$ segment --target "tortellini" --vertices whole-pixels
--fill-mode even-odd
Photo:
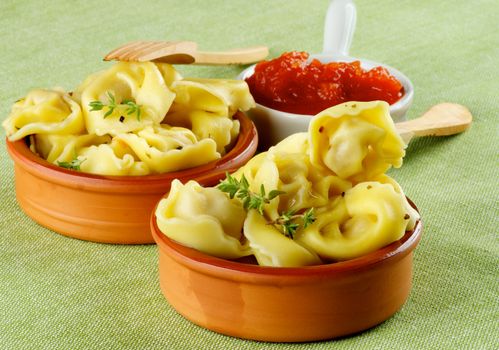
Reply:
[[[24,98],[16,102],[13,106],[10,115],[2,124],[10,141],[15,141],[23,138],[29,135],[40,134],[79,134],[85,131],[85,126],[80,105],[71,98],[68,94],[58,90],[33,90]]]
[[[251,255],[251,251],[247,243],[243,241],[242,230],[246,215],[241,203],[234,199],[232,200],[216,189],[212,188],[204,188],[194,181],[190,181],[184,185],[179,180],[174,180],[167,198],[160,201],[155,213],[158,226],[162,232],[172,239],[182,244],[218,257],[230,259]]]
[[[253,107],[255,103],[245,82],[236,80],[198,79],[183,79],[173,83],[172,88],[176,95],[174,103],[165,120],[168,124],[190,128],[199,139],[211,138],[216,141],[218,153],[224,154],[227,147],[233,143],[239,132],[239,121],[232,118],[237,110],[245,111]]]
[[[10,116],[2,123],[10,142],[28,137],[30,149],[51,163],[73,170],[103,175],[133,176],[173,172],[202,165],[221,158],[235,143],[240,132],[240,122],[234,115],[238,110],[247,110],[255,104],[245,81],[221,79],[183,79],[171,64],[147,62],[119,62],[110,68],[90,75],[71,93],[66,93],[61,90],[35,90],[14,104]]]
[[[409,203],[398,183],[384,173],[388,168],[401,166],[404,149],[404,144],[396,133],[386,105],[381,102],[352,102],[328,109],[314,117],[307,133],[294,134],[268,150],[255,156],[244,166],[230,176],[218,187],[205,189],[221,196],[221,203],[240,200],[246,211],[237,218],[245,223],[234,226],[237,232],[230,235],[243,243],[261,266],[294,267],[314,265],[356,258],[374,251],[402,238],[406,231],[413,230],[420,215]],[[195,217],[201,217],[211,212],[211,208],[190,205],[198,195],[184,190],[180,201],[177,186],[164,201],[168,203],[168,220],[182,219],[182,225],[190,225],[176,228],[160,226],[162,232],[173,239],[209,254],[224,257],[231,255],[218,252],[223,231],[204,224],[202,229]],[[158,225],[164,222],[165,211],[163,205],[157,214]],[[201,186],[188,183],[185,187],[192,187],[201,192]],[[216,239],[204,232],[211,231],[216,232]],[[189,232],[188,243],[182,232]]]
[[[348,179],[355,182],[365,181],[387,171],[391,166],[398,167],[402,166],[402,159],[405,153],[403,141],[396,131],[389,113],[389,105],[381,100],[371,102],[349,102],[338,105],[325,110],[314,117],[310,124],[309,129],[310,157],[313,164],[320,168],[326,168],[333,172],[343,179]]]
[[[103,143],[107,143],[111,141],[110,135],[98,136],[94,134],[76,135],[49,135],[41,134],[34,136],[34,147],[41,157],[52,163],[56,164],[59,162],[68,162],[75,158],[83,147],[94,145],[98,145]]]
[[[115,142],[111,142],[111,144],[101,144],[97,146],[95,145],[83,148],[78,153],[78,158],[81,162],[80,166],[80,170],[87,173],[116,176],[136,176],[149,174],[150,170],[145,162],[138,161],[131,153],[120,153],[120,146]]]
[[[161,72],[155,64],[151,62],[130,63],[120,62],[110,69],[95,76],[93,80],[85,81],[82,87],[78,89],[81,96],[81,102],[86,123],[87,130],[98,135],[110,134],[114,136],[120,133],[135,131],[149,125],[158,124],[163,120],[175,97],[174,93],[169,89]],[[123,101],[131,101],[140,107],[140,114],[136,112],[131,113],[127,112],[128,105]],[[107,106],[97,110],[91,105],[97,101],[108,105],[118,105],[108,114],[110,110]]]
[[[148,127],[135,133],[118,134],[114,139],[119,142],[126,144],[134,153],[137,157],[147,165],[151,173],[162,173],[180,170],[200,165],[220,158],[220,154],[216,150],[216,143],[211,139],[205,139],[198,142],[195,135],[189,130],[184,128],[161,125],[162,126]]]
[[[297,240],[310,247],[321,256],[333,260],[345,260],[357,257],[376,250],[401,238],[404,234],[407,228],[410,216],[406,211],[404,204],[405,198],[390,185],[376,182],[363,182],[346,191],[343,197],[338,197],[332,204],[317,212],[315,222],[301,232]]]
[[[259,264],[265,266],[291,267],[295,267],[320,264],[321,260],[315,252],[309,250],[292,239],[283,235],[274,225],[269,225],[263,216],[259,215],[257,211],[251,209],[244,223],[244,233],[255,256]]]

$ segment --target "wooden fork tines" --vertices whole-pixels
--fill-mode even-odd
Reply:
[[[136,41],[124,45],[108,53],[104,58],[105,61],[115,60],[122,61],[133,61],[137,62],[152,61],[159,61],[173,63],[181,63],[188,64],[194,62],[194,55],[197,49],[197,45],[195,42],[185,41]],[[167,60],[162,60],[165,56]]]
[[[216,65],[239,64],[245,64],[254,63],[263,60],[268,54],[268,48],[265,46],[259,46],[227,50],[228,51],[210,52],[197,51],[197,43],[189,41],[136,41],[122,46],[112,51],[104,57],[105,61],[113,60],[139,62],[149,61],[162,62],[173,64],[193,64]]]

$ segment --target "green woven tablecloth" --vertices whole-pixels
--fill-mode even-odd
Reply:
[[[474,116],[473,127],[465,133],[454,137],[416,139],[409,146],[404,166],[392,173],[421,210],[425,225],[423,238],[415,253],[414,284],[410,299],[396,315],[376,328],[345,339],[305,344],[277,344],[246,341],[217,334],[194,325],[176,313],[160,293],[158,278],[156,246],[122,246],[91,243],[64,237],[36,224],[23,214],[15,199],[12,162],[7,154],[4,141],[0,145],[0,349],[311,349],[499,349],[499,246],[498,242],[499,110],[499,1],[429,1],[365,0],[356,2],[358,13],[357,27],[351,51],[352,55],[386,63],[403,71],[415,84],[415,100],[408,116],[413,119],[435,103],[446,101],[467,105]],[[89,74],[108,66],[101,59],[106,52],[125,42],[141,39],[187,39],[197,41],[206,51],[264,44],[270,46],[272,56],[291,50],[321,51],[327,0],[260,1],[97,1],[29,1],[1,0],[0,8],[0,119],[6,118],[13,102],[33,88],[61,86],[71,90]],[[184,76],[235,77],[243,67],[179,67]]]

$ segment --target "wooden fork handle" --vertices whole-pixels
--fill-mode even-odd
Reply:
[[[265,59],[269,53],[268,47],[264,46],[256,46],[254,47],[242,48],[219,52],[210,52],[198,51],[194,53],[194,64],[203,65],[224,65],[235,64],[233,65],[254,63]]]
[[[442,103],[432,107],[428,111],[418,118],[403,122],[396,123],[395,126],[398,132],[407,143],[413,136],[445,136],[460,133],[469,128],[472,122],[473,117],[469,110],[464,106],[453,103]]]

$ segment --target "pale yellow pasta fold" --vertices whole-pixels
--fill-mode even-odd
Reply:
[[[94,133],[98,135],[110,134],[114,136],[120,133],[136,131],[146,126],[158,124],[163,120],[173,101],[175,95],[167,85],[163,76],[166,69],[161,70],[152,62],[129,63],[121,62],[103,72],[97,73],[84,81],[81,87],[77,88],[77,94],[80,98],[87,129],[89,133]],[[100,101],[105,105],[110,105],[114,99],[117,106],[110,115],[106,115],[110,108],[106,107],[99,110],[92,110],[91,102]],[[131,101],[140,106],[140,116],[136,113],[128,114],[127,107],[123,102],[127,100]]]
[[[314,252],[309,250],[292,239],[287,237],[273,225],[269,225],[266,219],[255,210],[250,210],[244,224],[244,233],[255,256],[259,265],[265,266],[284,267],[296,267],[321,264],[321,260]]]
[[[225,194],[214,188],[204,188],[194,181],[190,181],[184,185],[178,180],[174,180],[167,198],[161,200],[155,213],[158,227],[166,236],[182,244],[208,254],[223,258],[232,259],[250,255],[251,251],[249,247],[244,241],[242,231],[246,213],[239,201],[235,199],[229,199]]]
[[[94,134],[74,135],[56,135],[38,134],[33,137],[34,148],[36,152],[50,163],[58,164],[58,162],[69,162],[77,156],[82,148],[93,145],[97,145],[110,142],[112,138],[108,135],[98,136]]]
[[[172,88],[176,95],[173,105],[164,121],[171,125],[185,127],[191,129],[199,139],[212,138],[217,144],[217,151],[223,155],[235,141],[239,132],[240,125],[238,120],[231,117],[239,110],[245,111],[256,105],[245,82],[238,80],[214,79],[190,79],[177,80],[172,84]]]
[[[115,140],[125,144],[132,149],[135,155],[146,164],[152,173],[163,173],[177,171],[201,165],[220,158],[220,154],[216,150],[216,143],[211,139],[205,139],[198,141],[195,135],[190,130],[179,127],[170,127],[166,125],[160,125],[152,127],[147,127],[135,133],[120,134],[114,137]]]
[[[79,134],[85,131],[85,126],[80,106],[67,93],[57,90],[40,90],[42,89],[29,92],[26,97],[16,102],[13,106],[10,115],[4,120],[2,124],[10,141],[15,141],[34,134]]]
[[[374,101],[372,102],[348,102],[330,108],[320,113],[312,119],[309,128],[310,157],[312,164],[320,168],[328,169],[340,177],[357,183],[371,179],[378,175],[383,173],[391,167],[401,167],[405,147],[404,143],[396,131],[389,113],[389,105],[383,101]]]
[[[300,133],[296,133],[291,135],[287,137],[276,145],[269,148],[269,153],[295,153],[308,154],[309,149],[308,138],[308,133],[304,132]]]
[[[94,145],[80,149],[78,152],[78,158],[81,162],[80,169],[82,172],[101,175],[122,176],[140,176],[150,174],[150,170],[146,163],[139,160],[130,150],[114,140],[109,144]]]
[[[284,212],[290,209],[297,211],[314,207],[324,206],[329,202],[330,198],[338,195],[352,187],[350,182],[312,165],[308,156],[302,153],[286,153],[277,147],[260,154],[251,160],[236,173],[234,177],[239,178],[244,174],[250,185],[250,189],[257,193],[262,185],[267,189],[275,189],[285,192],[265,206],[264,211],[269,218],[274,219],[279,216],[278,212]]]
[[[317,220],[298,234],[297,240],[309,247],[325,258],[335,260],[345,260],[355,258],[374,251],[399,239],[404,235],[409,218],[405,209],[403,195],[396,192],[392,185],[375,182],[363,182],[346,191],[344,196],[340,196],[328,206],[317,209],[316,214]]]
[[[390,184],[394,188],[397,193],[401,194],[404,200],[404,207],[405,211],[409,217],[407,220],[406,230],[414,230],[416,223],[420,218],[420,214],[412,207],[408,201],[402,188],[396,180],[385,174],[381,174],[373,180],[385,184]]]

